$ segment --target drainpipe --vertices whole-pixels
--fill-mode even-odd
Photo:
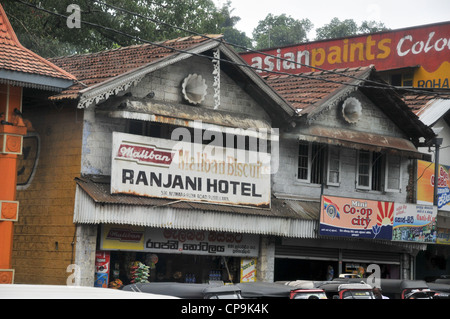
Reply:
[[[435,160],[434,189],[433,204],[434,206],[438,206],[438,192],[439,172],[439,159],[440,145],[442,145],[443,139],[441,138],[434,138],[433,140],[435,147]]]

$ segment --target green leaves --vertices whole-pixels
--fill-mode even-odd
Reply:
[[[313,25],[309,19],[297,20],[284,14],[276,16],[269,14],[264,20],[260,21],[258,25],[253,32],[253,39],[256,43],[256,48],[258,49],[295,44],[307,41],[307,34],[313,27]]]
[[[382,22],[368,21],[363,21],[359,27],[353,19],[348,19],[341,21],[337,18],[333,18],[330,23],[316,30],[316,40],[321,40],[339,38],[351,36],[360,34],[371,33],[380,31],[387,30],[386,26]]]

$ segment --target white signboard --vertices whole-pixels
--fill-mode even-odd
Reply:
[[[395,205],[393,229],[393,233],[392,240],[397,241],[408,241],[428,243],[436,243],[437,233],[436,223],[437,221],[437,207],[435,206],[426,205],[406,204],[396,203]]]
[[[259,249],[259,235],[228,233],[210,231],[178,230],[164,229],[146,229],[144,251],[156,253],[188,254],[217,256],[252,257],[257,257]]]
[[[193,201],[203,201],[224,204],[250,206],[256,206],[264,208],[270,207],[270,154],[260,152],[240,150],[233,148],[182,142],[114,132],[113,137],[111,184],[111,193],[133,194],[133,195]]]

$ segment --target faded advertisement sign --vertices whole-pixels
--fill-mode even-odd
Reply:
[[[395,213],[393,231],[393,240],[398,241],[405,241],[429,243],[436,243],[437,233],[436,225],[437,213],[437,209],[435,206],[408,204],[395,204]]]
[[[109,224],[103,224],[102,227],[101,244],[100,242],[101,250],[121,250],[138,251],[142,251],[144,246],[144,227],[134,226],[129,225],[127,226],[120,226]]]
[[[438,244],[446,245],[450,245],[450,229],[446,228],[439,228],[436,242]]]
[[[203,255],[228,256],[254,257],[258,256],[259,244],[259,236],[255,235],[236,233],[227,233],[211,231],[179,230],[161,229],[148,229],[146,230],[144,251],[158,253],[187,254]]]
[[[322,196],[320,220],[320,235],[358,238],[379,239],[391,240],[394,214],[394,203],[388,202],[326,196]]]
[[[417,174],[417,202],[420,204],[429,205],[433,205],[433,201],[435,180],[435,165],[434,163],[418,160],[417,165],[418,165]],[[439,165],[437,191],[438,198],[437,202],[439,211],[440,210],[450,211],[450,167],[443,165]]]
[[[232,205],[255,206],[266,208],[270,207],[270,154],[233,148],[176,141],[114,132],[113,139],[111,185],[111,193],[116,194],[120,193],[133,195],[191,201],[201,201]]]
[[[115,250],[134,251],[158,253],[185,254],[219,256],[254,257],[258,257],[259,247],[259,235],[198,230],[187,230],[165,229],[147,228],[129,225],[125,226],[109,225],[104,224],[102,228],[100,248],[103,250]]]

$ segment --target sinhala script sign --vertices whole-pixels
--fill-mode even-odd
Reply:
[[[238,150],[228,147],[223,147],[182,142],[114,132],[113,137],[111,184],[111,194],[121,193],[142,196],[194,201],[204,201],[225,204],[266,207],[270,207],[270,155],[266,153]]]

